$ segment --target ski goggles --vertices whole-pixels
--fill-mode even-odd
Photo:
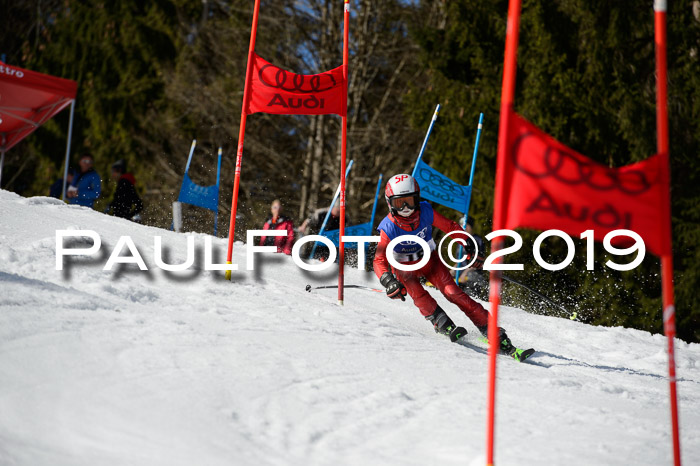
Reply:
[[[407,207],[410,210],[415,210],[417,206],[417,201],[416,196],[403,196],[401,197],[394,197],[390,199],[390,203],[392,207],[398,211],[400,211]]]

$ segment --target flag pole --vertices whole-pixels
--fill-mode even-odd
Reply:
[[[218,149],[217,175],[216,184],[216,191],[217,209],[215,213],[214,226],[214,236],[217,237],[218,227],[218,203],[219,195],[220,181],[220,177],[222,158],[222,148],[221,145]]]
[[[672,446],[675,466],[680,466],[681,462],[676,376],[674,339],[676,334],[673,277],[673,263],[671,237],[670,174],[670,160],[667,103],[667,95],[666,16],[667,4],[666,0],[654,0],[656,69],[657,81],[657,151],[664,159],[662,166],[664,182],[668,189],[664,190],[663,208],[662,237],[665,238],[664,252],[661,258],[663,315],[664,329],[667,341],[672,439]]]
[[[372,228],[374,224],[376,211],[377,206],[379,197],[381,193],[382,184],[383,178],[383,174],[380,174],[378,180],[373,207],[371,217],[370,224],[370,228]]]
[[[68,170],[70,159],[70,153],[72,137],[73,125],[74,120],[75,98],[71,102],[69,122],[68,135],[67,140],[65,161],[64,170],[61,199],[65,201],[66,196],[67,182]]]
[[[503,75],[499,126],[498,152],[496,176],[493,225],[494,231],[504,228],[504,221],[505,197],[503,192],[507,151],[507,139],[509,118],[513,108],[515,87],[517,54],[521,0],[509,0]],[[490,289],[491,312],[488,325],[489,361],[487,403],[486,464],[490,466],[494,465],[495,390],[496,382],[496,361],[499,348],[498,333],[498,308],[500,299],[501,281],[501,271],[496,270],[491,272]],[[503,245],[503,238],[496,238],[493,244],[492,251],[499,251]],[[502,256],[493,261],[496,265],[502,263]]]
[[[483,126],[483,112],[481,112],[479,117],[476,137],[470,174],[468,186],[469,185],[470,189],[463,217],[464,222],[463,229],[466,230],[471,199],[473,192],[473,181],[481,134]],[[455,270],[455,283],[458,285],[461,270]],[[461,258],[463,249],[461,243],[458,249],[458,257]],[[477,256],[479,251],[474,251]]]
[[[332,211],[339,197],[341,188],[339,183],[333,198],[330,206],[325,216],[318,234],[319,235],[323,236],[326,227]],[[313,259],[318,245],[318,241],[315,241],[309,256],[310,259]],[[355,160],[351,160],[346,169],[345,175],[346,179],[349,174]]]
[[[440,109],[440,104],[437,104],[435,110],[425,137],[423,142],[411,176],[415,177],[418,166],[421,160],[425,150],[435,123],[438,117]]]
[[[383,174],[380,174],[378,180],[372,212],[370,222],[370,230],[369,235],[371,236],[374,226],[375,216],[379,197],[381,193],[382,184],[383,178]],[[369,243],[365,243],[364,248],[365,254],[366,258],[368,253],[369,247]],[[359,243],[358,246],[359,249]]]
[[[252,77],[253,58],[257,31],[260,0],[255,0],[251,31],[248,57],[245,81],[238,141],[236,162],[232,201],[229,231],[227,255],[227,264],[232,264],[232,253],[235,229],[238,195],[245,131],[246,119],[247,115],[246,110],[246,105],[249,99],[250,85]],[[231,280],[231,271],[226,269],[225,276],[227,280]]]
[[[343,43],[343,74],[345,90],[344,109],[342,117],[341,163],[340,172],[341,177],[340,184],[340,215],[339,238],[339,262],[338,285],[338,302],[341,307],[344,303],[344,278],[345,248],[342,240],[345,232],[346,184],[346,174],[347,134],[347,110],[348,88],[348,71],[349,49],[349,30],[350,8],[349,0],[344,0],[344,20]]]
[[[193,139],[190,149],[186,166],[185,174],[187,174],[188,173],[194,151],[196,147],[196,139]]]

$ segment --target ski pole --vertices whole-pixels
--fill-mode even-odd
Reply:
[[[305,288],[307,292],[311,292],[312,290],[321,289],[334,289],[338,288],[338,285],[330,285],[313,287],[308,283]],[[383,292],[385,291],[365,286],[359,285],[344,285],[344,288],[353,288],[366,290],[376,292]]]

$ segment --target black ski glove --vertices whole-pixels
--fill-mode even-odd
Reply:
[[[390,272],[386,272],[380,277],[380,282],[386,289],[387,296],[394,300],[399,298],[403,301],[405,301],[405,297],[407,293],[405,286],[390,273]]]
[[[482,269],[485,259],[483,256],[479,255],[474,262],[469,269]],[[467,263],[471,262],[474,257],[473,254],[466,253],[465,262]]]

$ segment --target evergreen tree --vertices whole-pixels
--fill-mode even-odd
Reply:
[[[23,62],[20,66],[78,81],[78,90],[72,148],[75,161],[83,152],[90,151],[95,157],[95,166],[105,182],[109,177],[111,163],[120,158],[127,159],[141,184],[147,184],[154,175],[142,162],[151,158],[138,141],[149,138],[150,129],[144,115],[147,108],[161,105],[164,93],[163,73],[175,59],[179,41],[176,33],[178,21],[176,3],[169,1],[148,2],[132,1],[111,2],[70,0],[66,2],[44,3],[37,22],[41,25],[41,39],[35,42],[28,39],[23,44]],[[18,148],[53,166],[46,174],[62,172],[63,153],[66,130],[59,118],[47,123],[45,128],[30,137],[27,146]],[[28,169],[27,173],[33,178],[33,189],[29,192],[43,193],[50,180]],[[97,204],[97,208],[103,207],[111,195],[112,184],[106,182],[102,201]]]
[[[645,159],[655,153],[655,92],[653,14],[651,8],[631,8],[602,1],[562,0],[551,2],[531,0],[523,2],[515,110],[573,149],[609,166],[619,166]],[[446,104],[431,146],[428,162],[455,179],[465,180],[474,126],[479,110],[487,113],[473,204],[476,222],[488,231],[492,200],[507,3],[460,0],[452,2],[424,2],[419,7],[428,20],[414,25],[413,35],[422,48],[426,72],[426,85],[416,87],[407,101],[407,111],[418,126],[424,126],[435,101]],[[695,289],[700,271],[697,248],[700,195],[696,188],[698,180],[698,144],[700,140],[698,52],[700,45],[700,24],[689,6],[677,4],[669,12],[669,96],[671,147],[673,238],[676,275],[678,335],[689,341],[700,341],[700,305]],[[513,275],[568,305],[577,307],[583,319],[598,324],[630,326],[656,332],[662,331],[659,260],[650,255],[635,272],[620,273],[601,268],[606,258],[599,243],[596,248],[597,271],[582,273],[585,250],[579,245],[575,263],[560,272],[547,272],[534,265],[529,248],[538,232],[522,231],[526,247],[509,259],[527,264],[523,273]],[[553,240],[545,243],[552,263],[564,258],[563,242]]]

